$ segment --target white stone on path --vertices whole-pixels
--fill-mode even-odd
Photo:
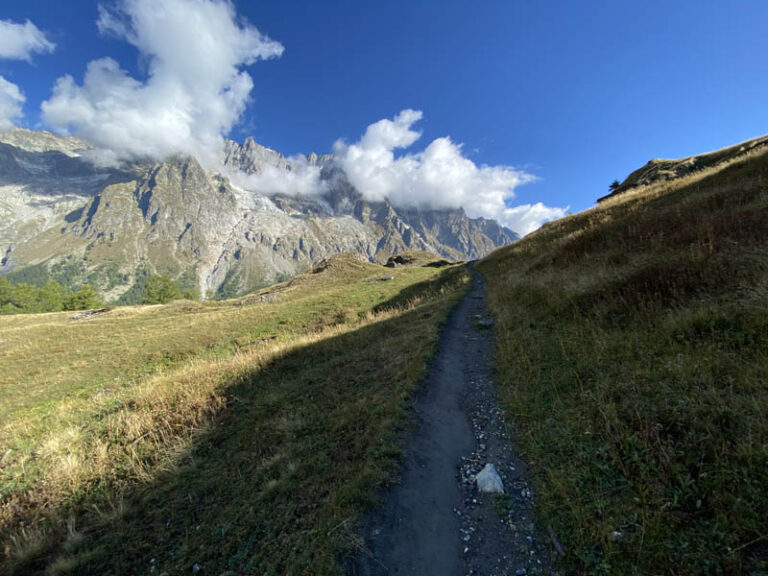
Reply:
[[[488,462],[481,472],[477,474],[476,479],[478,490],[485,493],[504,493],[503,483],[494,465]]]

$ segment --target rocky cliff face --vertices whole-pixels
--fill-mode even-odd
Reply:
[[[320,167],[329,189],[323,197],[266,196],[256,191],[238,188],[222,175],[205,170],[194,158],[176,157],[160,163],[137,164],[121,168],[100,168],[81,158],[90,146],[76,139],[18,129],[0,134],[0,273],[18,274],[42,267],[57,278],[71,284],[88,281],[116,299],[149,272],[171,274],[188,287],[197,286],[202,293],[237,294],[284,279],[335,253],[355,252],[371,260],[384,261],[391,255],[410,250],[430,250],[451,259],[474,259],[516,239],[514,233],[489,220],[468,218],[462,210],[430,210],[399,209],[388,203],[370,203],[363,200],[329,156],[308,155],[307,162]],[[227,142],[221,155],[225,169],[252,174],[261,172],[267,164],[282,170],[291,171],[291,163],[280,154],[259,145],[249,138],[242,144]]]

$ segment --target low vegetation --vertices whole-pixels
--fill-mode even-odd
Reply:
[[[8,314],[52,312],[78,310],[101,307],[104,303],[104,299],[89,284],[84,284],[77,290],[69,290],[54,280],[50,280],[40,287],[33,284],[23,283],[13,284],[0,275],[0,315]]]
[[[3,572],[62,574],[206,573],[211,574],[335,574],[338,558],[355,547],[354,522],[392,472],[397,461],[400,432],[408,420],[408,401],[433,352],[441,322],[465,291],[468,279],[464,268],[401,267],[393,270],[342,256],[287,283],[236,300],[205,304],[181,300],[167,305],[116,308],[88,316],[65,313],[0,317],[0,459],[0,536]]]
[[[517,431],[518,444],[533,472],[541,518],[565,546],[564,568],[567,572],[597,574],[768,574],[768,154],[761,153],[691,176],[630,191],[602,202],[598,207],[551,224],[514,245],[498,251],[477,266],[488,279],[490,303],[497,317],[497,368],[501,398]]]
[[[105,304],[105,297],[89,284],[83,284],[76,290],[70,289],[49,277],[45,277],[43,283],[13,282],[0,275],[0,315],[6,314],[37,313],[82,310],[101,307]],[[125,294],[115,303],[124,305],[133,303],[152,304],[161,304],[183,299],[190,300],[199,300],[199,293],[194,289],[182,289],[178,282],[167,275],[146,275],[130,294]]]
[[[148,278],[144,288],[142,300],[142,304],[163,304],[177,300],[183,299],[192,300],[198,300],[199,298],[196,292],[191,290],[183,291],[178,284],[169,275],[153,275]]]

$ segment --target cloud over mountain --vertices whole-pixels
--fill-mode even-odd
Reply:
[[[114,35],[134,45],[148,65],[147,79],[134,79],[114,60],[107,57],[89,62],[82,85],[68,74],[56,80],[51,98],[42,103],[43,120],[55,128],[76,132],[107,151],[103,161],[126,160],[150,157],[157,158],[176,153],[195,154],[208,164],[216,161],[213,151],[221,149],[222,135],[229,132],[241,116],[253,87],[252,78],[241,68],[258,60],[280,57],[284,46],[262,34],[252,25],[238,17],[232,4],[224,0],[120,0],[113,9],[101,8],[98,26],[102,34]]]
[[[24,23],[16,23],[9,20],[0,20],[0,59],[31,61],[33,54],[53,52],[55,45],[47,39],[44,33],[28,20]],[[0,130],[9,129],[23,116],[22,107],[25,101],[25,97],[18,86],[0,75]]]
[[[134,78],[109,56],[89,62],[81,85],[70,74],[57,79],[51,97],[42,104],[43,120],[55,128],[76,133],[98,146],[97,160],[108,163],[150,158],[159,160],[176,153],[193,154],[210,168],[220,168],[223,139],[240,120],[254,85],[250,75],[242,68],[257,61],[281,56],[284,46],[260,33],[254,26],[238,17],[233,4],[226,0],[120,0],[112,9],[101,8],[97,25],[102,34],[115,36],[135,46],[147,67],[146,79]],[[422,136],[414,126],[422,117],[421,111],[405,109],[391,119],[384,119],[370,125],[356,142],[350,144],[340,140],[334,144],[335,160],[367,201],[388,200],[395,206],[430,208],[464,208],[469,216],[493,218],[519,233],[527,233],[545,221],[562,216],[565,210],[540,204],[509,207],[518,186],[535,180],[535,176],[510,166],[477,165],[463,154],[462,146],[447,137],[436,138],[420,151],[408,151]],[[258,173],[246,174],[225,170],[235,185],[267,194],[317,195],[327,191],[329,183],[321,178],[321,168],[301,157],[289,159],[290,170],[267,164]]]
[[[334,146],[335,161],[344,171],[350,183],[369,201],[378,202],[388,200],[395,206],[433,209],[464,208],[468,216],[492,218],[521,235],[527,234],[547,221],[564,216],[567,209],[546,206],[542,204],[510,206],[518,186],[537,180],[533,175],[509,166],[479,166],[462,154],[462,146],[445,137],[435,139],[421,151],[405,153],[397,156],[395,151],[408,149],[421,138],[421,132],[413,127],[422,117],[422,111],[405,109],[391,119],[383,119],[370,125],[358,141],[348,144],[339,139]],[[321,180],[318,167],[293,158],[290,173],[267,164],[259,174],[231,176],[239,186],[268,194],[310,195],[325,193],[327,183]]]
[[[539,205],[509,208],[507,203],[512,200],[516,187],[537,179],[532,175],[509,166],[479,166],[462,154],[462,146],[445,137],[435,139],[420,152],[406,153],[396,158],[395,150],[409,148],[421,137],[421,133],[412,127],[422,118],[422,111],[406,109],[397,114],[392,120],[384,119],[370,125],[358,141],[350,145],[338,140],[335,146],[335,152],[351,183],[369,200],[381,200],[387,197],[394,205],[432,208],[454,208],[463,207],[469,216],[493,218],[521,234],[527,233],[548,220],[564,215],[566,210]]]

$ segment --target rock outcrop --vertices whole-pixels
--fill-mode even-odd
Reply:
[[[712,152],[680,159],[652,159],[647,164],[633,172],[609,194],[598,199],[597,203],[617,195],[641,187],[682,178],[695,173],[707,170],[717,170],[726,166],[732,162],[746,157],[750,154],[768,152],[768,135],[747,141]]]

